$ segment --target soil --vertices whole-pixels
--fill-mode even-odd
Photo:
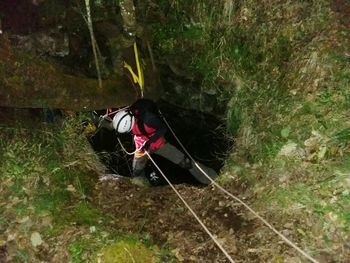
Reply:
[[[102,178],[95,188],[93,200],[96,206],[106,214],[111,215],[112,219],[110,223],[113,228],[132,233],[137,233],[150,235],[153,241],[161,247],[169,248],[176,256],[178,262],[229,262],[206,233],[169,186],[155,187],[139,187],[129,183],[129,178],[107,176]],[[175,187],[209,229],[218,239],[233,259],[237,262],[266,262],[272,255],[258,249],[255,245],[260,242],[259,235],[253,235],[255,229],[260,226],[259,222],[243,214],[239,205],[224,196],[211,186],[205,187],[196,187],[182,184]],[[229,189],[237,189],[237,186],[231,185]],[[286,247],[280,247],[286,251]]]

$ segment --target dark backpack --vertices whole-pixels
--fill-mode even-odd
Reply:
[[[159,116],[159,110],[155,102],[151,100],[141,98],[143,99],[138,99],[136,102],[131,105],[129,109],[134,117],[137,118],[138,127],[142,134],[148,137],[149,137],[149,133],[146,132],[144,126],[144,117],[146,112],[149,112]]]
[[[130,109],[133,115],[138,118],[142,118],[143,116],[146,112],[150,112],[154,114],[159,115],[159,111],[157,106],[155,102],[151,100],[147,99],[140,99],[138,100],[130,106]]]

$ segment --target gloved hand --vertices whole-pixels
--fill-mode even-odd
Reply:
[[[112,122],[112,118],[107,115],[100,115],[99,120],[100,118],[100,122],[101,121],[105,120],[109,122]]]
[[[141,150],[144,151],[148,151],[150,147],[151,144],[150,141],[148,141],[146,142],[145,143],[142,147]]]
[[[113,130],[112,120],[109,116],[105,115],[101,115],[99,118],[98,128],[107,128],[109,130]]]

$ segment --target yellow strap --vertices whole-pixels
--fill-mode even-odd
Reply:
[[[133,79],[134,83],[139,83],[139,79],[137,75],[133,72],[132,68],[129,64],[124,61],[124,66],[130,73]]]
[[[137,46],[135,41],[134,45],[134,49],[135,57],[137,68],[139,79],[139,83],[142,90],[143,88],[143,78],[141,69],[139,61],[138,52]]]
[[[134,83],[138,83],[141,91],[141,95],[143,98],[143,84],[144,86],[143,77],[143,73],[140,66],[139,60],[137,46],[135,41],[134,46],[135,59],[137,68],[137,76],[134,72],[132,68],[129,64],[124,61],[124,66],[130,73],[134,82]]]

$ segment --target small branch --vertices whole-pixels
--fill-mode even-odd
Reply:
[[[94,35],[92,22],[91,15],[90,5],[89,0],[85,0],[87,16],[88,28],[89,28],[92,46],[93,51],[95,60],[95,64],[98,76],[99,87],[102,89],[102,83],[101,72],[99,63],[98,58],[98,54],[97,43]]]

